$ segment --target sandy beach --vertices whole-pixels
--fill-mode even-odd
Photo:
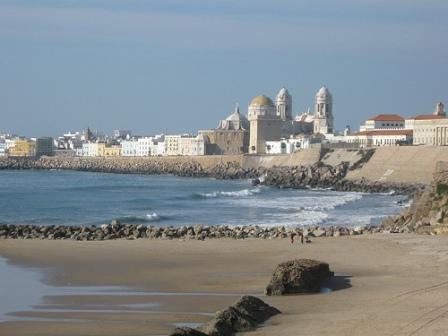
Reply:
[[[14,313],[12,321],[0,323],[0,335],[167,335],[178,324],[196,325],[207,321],[215,311],[226,307],[244,294],[261,295],[277,263],[294,258],[312,258],[328,262],[337,276],[328,285],[334,291],[322,294],[276,297],[262,297],[265,301],[281,310],[283,314],[272,318],[266,325],[249,334],[254,335],[447,335],[448,326],[448,237],[374,234],[362,236],[314,239],[310,245],[291,245],[288,240],[233,240],[227,239],[199,241],[193,240],[149,240],[93,242],[26,240],[0,240],[0,255],[13,265],[37,267],[45,272],[45,284],[75,288],[79,286],[116,286],[123,289],[121,293],[95,293],[83,295],[71,294],[46,296],[36,308]]]

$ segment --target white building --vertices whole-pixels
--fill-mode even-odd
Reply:
[[[179,151],[180,155],[192,156],[205,155],[206,151],[205,150],[205,139],[203,135],[199,135],[195,137],[187,136],[188,137],[183,136],[180,138],[179,147]]]
[[[266,141],[266,154],[290,154],[300,150],[309,148],[310,144],[310,137],[306,136],[303,137],[287,139],[283,139],[278,141]]]
[[[164,135],[155,135],[157,136],[134,138],[130,139],[121,141],[122,152],[122,156],[136,156],[138,157],[164,155],[160,153],[165,151],[160,151],[159,143],[163,143],[164,139]]]
[[[412,144],[413,130],[399,129],[386,129],[384,130],[379,130],[363,131],[355,133],[345,136],[345,141],[348,143],[354,143],[359,144],[360,147],[372,147],[391,146],[395,146],[405,144]]]
[[[182,135],[166,135],[164,141],[164,155],[170,156],[181,155],[205,155],[205,140],[203,135],[194,136],[187,134]]]
[[[405,119],[397,114],[380,114],[366,120],[364,124],[360,128],[360,132],[367,131],[380,130],[384,130],[405,129]]]
[[[89,143],[83,143],[82,146],[81,151],[77,150],[77,155],[78,153],[82,154],[79,156],[90,157],[95,157],[99,156],[99,144],[97,143],[93,143],[87,142]]]
[[[6,139],[0,138],[0,156],[6,156],[7,154],[7,146]]]
[[[180,155],[180,141],[181,135],[166,135],[165,138],[165,155],[169,156],[173,156]]]
[[[139,156],[138,154],[140,150],[140,148],[139,143],[137,139],[132,139],[128,140],[125,140],[121,141],[121,146],[122,148],[121,155],[126,157],[130,157]]]

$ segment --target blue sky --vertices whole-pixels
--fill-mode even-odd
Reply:
[[[284,84],[293,95],[295,115],[312,107],[315,93],[321,85],[327,85],[333,93],[335,121],[338,130],[349,124],[355,129],[367,117],[380,113],[395,113],[412,115],[432,112],[437,101],[448,101],[448,45],[446,41],[448,30],[448,2],[444,0],[238,0],[0,0],[0,130],[31,136],[56,135],[66,131],[90,127],[108,132],[117,128],[133,130],[137,134],[188,132],[215,127],[220,119],[228,116],[237,101],[245,113],[252,96],[265,93],[273,98]]]

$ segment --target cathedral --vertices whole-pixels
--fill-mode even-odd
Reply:
[[[293,110],[292,97],[287,89],[283,87],[277,95],[275,103],[268,97],[264,95],[255,97],[251,102],[248,108],[248,118],[250,125],[249,154],[266,154],[266,141],[277,141],[283,138],[287,138],[301,134],[327,136],[325,135],[334,134],[332,104],[332,96],[328,89],[324,85],[317,93],[315,97],[315,109],[313,115],[309,111],[293,118]]]
[[[198,133],[203,136],[206,144],[206,155],[231,155],[247,153],[252,154],[266,154],[266,142],[278,141],[282,139],[300,136],[311,137],[324,137],[334,133],[332,107],[332,95],[324,85],[317,93],[315,97],[315,107],[314,114],[309,111],[293,117],[293,98],[287,89],[283,87],[276,96],[275,102],[267,96],[263,95],[254,97],[248,107],[247,118],[241,114],[238,104],[233,112],[225,119],[220,121],[217,128],[209,130],[202,130]]]

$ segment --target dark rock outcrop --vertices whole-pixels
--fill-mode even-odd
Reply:
[[[345,162],[335,166],[326,165],[321,162],[317,162],[316,164],[309,166],[281,167],[274,167],[265,171],[264,179],[262,179],[262,184],[269,186],[274,186],[282,188],[292,188],[296,189],[315,188],[322,188],[340,191],[351,191],[371,193],[384,193],[392,191],[397,194],[409,195],[413,195],[425,186],[417,184],[394,183],[376,182],[368,181],[364,179],[358,180],[349,180],[345,178],[349,169],[349,164]]]
[[[186,327],[182,327],[180,328],[176,328],[173,333],[170,334],[170,336],[206,336],[208,335],[204,333],[195,329],[190,328]]]
[[[270,282],[266,289],[266,295],[279,295],[301,293],[310,293],[319,292],[324,282],[333,276],[333,272],[331,272],[327,263],[317,261],[309,259],[298,259],[294,260],[288,261],[277,266],[276,270],[274,272]]]
[[[249,331],[253,329],[259,324],[264,322],[271,317],[280,313],[279,310],[267,304],[260,299],[252,296],[245,296],[235,303],[235,304],[224,310],[217,312],[213,320],[204,325],[202,329],[205,333],[211,336],[231,336],[238,332]]]

